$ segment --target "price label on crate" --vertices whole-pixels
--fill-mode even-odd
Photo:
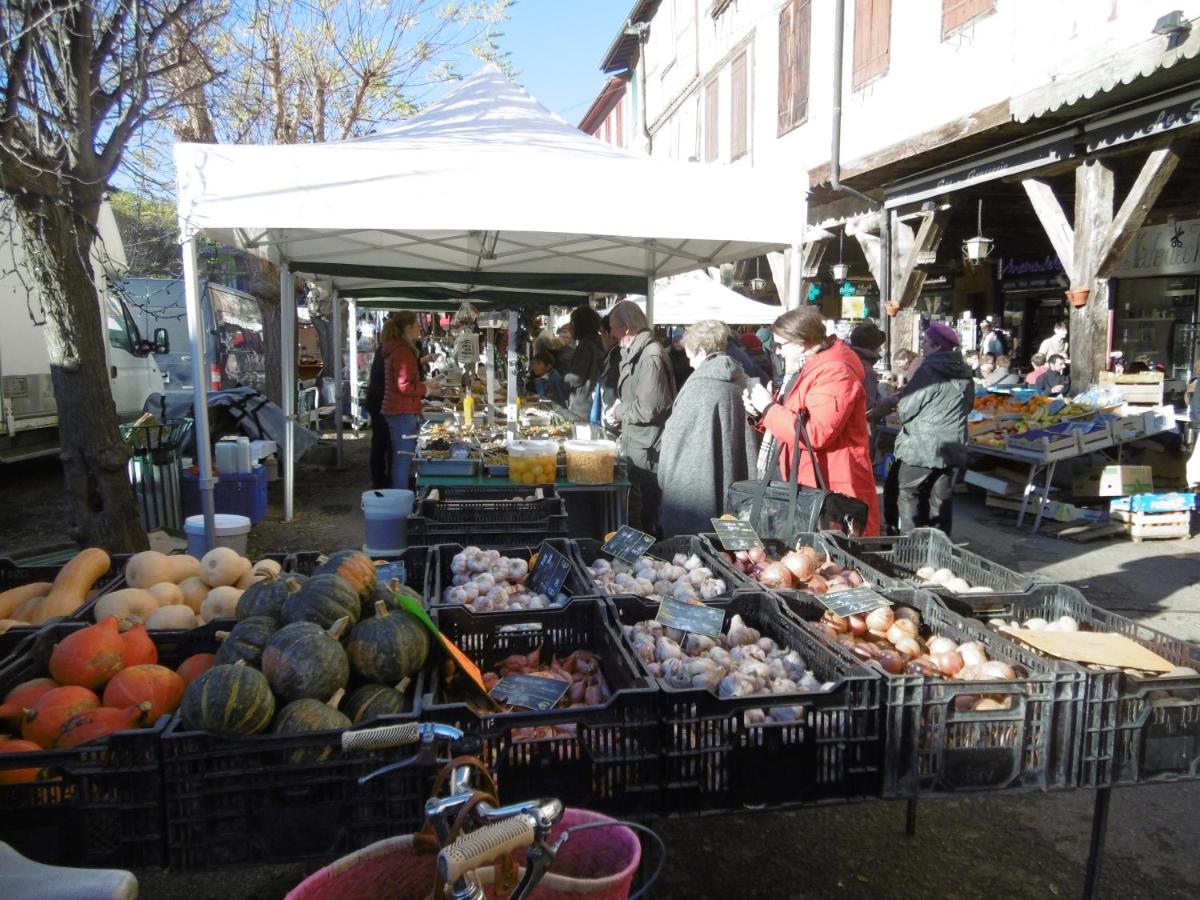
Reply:
[[[732,552],[754,549],[764,547],[763,543],[748,521],[737,519],[731,519],[711,518],[712,525],[725,550]]]
[[[569,684],[561,679],[527,675],[513,675],[502,678],[493,688],[489,695],[494,699],[511,705],[538,711],[546,711],[554,708],[569,688]]]
[[[542,593],[553,601],[561,591],[571,571],[571,561],[567,556],[548,543],[543,542],[539,549],[536,562],[529,574],[528,581],[538,593]]]
[[[636,564],[637,560],[648,551],[655,541],[653,536],[626,525],[622,525],[601,547],[602,551],[615,558],[631,564]]]
[[[861,614],[885,606],[892,606],[892,602],[868,586],[862,586],[843,591],[818,595],[818,600],[829,610],[839,616],[845,617],[854,614]]]
[[[714,637],[718,636],[722,633],[725,613],[723,609],[707,606],[697,602],[685,602],[669,596],[661,600],[656,620],[666,626],[687,632]]]
[[[388,585],[393,579],[398,580],[401,585],[407,584],[407,573],[405,561],[401,560],[387,562],[376,566],[377,583],[384,585]]]

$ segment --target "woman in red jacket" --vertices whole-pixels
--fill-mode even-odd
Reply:
[[[416,446],[416,436],[421,422],[422,398],[430,393],[429,388],[422,380],[416,343],[422,336],[415,312],[401,311],[387,318],[381,334],[384,360],[384,393],[381,411],[387,422],[391,438],[393,457],[391,483],[393,488],[409,489],[409,475]]]
[[[773,345],[784,361],[789,375],[776,398],[759,384],[753,385],[747,404],[761,415],[760,427],[772,441],[779,442],[781,478],[788,478],[796,444],[795,418],[800,411],[807,411],[806,430],[830,490],[857,498],[868,506],[868,519],[864,535],[880,534],[880,518],[870,451],[864,388],[864,371],[858,355],[838,338],[827,335],[823,318],[814,307],[804,307],[781,315],[772,325]],[[806,452],[800,462],[799,478],[802,485],[817,487],[812,460]]]

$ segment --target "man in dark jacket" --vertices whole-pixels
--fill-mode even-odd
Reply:
[[[1071,386],[1071,381],[1069,376],[1065,374],[1067,363],[1063,356],[1056,354],[1049,357],[1047,361],[1048,367],[1035,381],[1034,386],[1041,394],[1053,397],[1069,397]]]
[[[855,327],[850,333],[848,345],[859,357],[864,369],[864,385],[867,411],[871,410],[879,399],[878,376],[874,367],[880,357],[880,349],[886,340],[885,334],[873,323],[868,321]]]
[[[750,379],[759,381],[765,386],[770,385],[770,373],[764,374],[745,351],[733,334],[729,333],[726,346],[726,353],[741,366],[743,370]]]
[[[654,338],[644,312],[632,301],[622,301],[615,306],[610,314],[611,333],[620,343],[622,350],[618,389],[618,401],[608,415],[608,424],[620,428],[620,443],[625,456],[629,479],[640,495],[640,513],[632,525],[651,535],[659,535],[659,516],[661,493],[656,476],[663,428],[669,416],[675,396],[675,387],[667,350]]]
[[[974,404],[974,385],[972,373],[959,352],[959,337],[953,329],[940,323],[932,323],[924,334],[928,350],[922,364],[905,387],[875,407],[871,419],[879,419],[892,407],[897,409],[901,426],[895,445],[896,462],[890,470],[885,488],[885,516],[889,517],[888,526],[903,532],[930,525],[950,534],[952,526],[952,490],[956,471],[966,463],[967,418]]]
[[[391,487],[391,441],[387,420],[382,414],[382,406],[384,394],[384,364],[385,360],[381,341],[376,346],[369,375],[366,396],[366,407],[371,423],[370,467],[373,490],[387,489]]]
[[[569,395],[567,407],[575,417],[584,422],[590,421],[596,384],[604,364],[605,354],[601,337],[601,321],[599,315],[586,303],[575,308],[571,313],[570,331],[574,339],[574,346],[569,356],[559,355],[557,366]]]

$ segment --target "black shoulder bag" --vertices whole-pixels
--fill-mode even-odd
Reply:
[[[802,412],[796,415],[796,441],[788,481],[771,480],[771,474],[777,472],[781,445],[778,441],[769,455],[764,477],[760,479],[735,482],[727,488],[725,508],[740,519],[749,521],[760,537],[778,539],[790,545],[796,534],[828,530],[841,531],[851,535],[861,534],[865,528],[868,516],[868,505],[857,498],[827,490],[827,482],[804,425],[806,414]],[[818,487],[813,488],[799,484],[800,442],[811,457]]]

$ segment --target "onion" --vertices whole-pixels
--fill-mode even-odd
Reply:
[[[762,564],[768,561],[766,550],[760,547],[749,549],[747,552],[748,559],[756,564]]]
[[[885,635],[893,623],[895,619],[894,613],[892,607],[885,606],[867,612],[866,621],[869,631],[881,635]]]
[[[828,585],[825,579],[820,574],[814,574],[808,581],[807,586],[808,590],[815,594],[825,594],[828,590]]]
[[[994,711],[1007,709],[1011,707],[1011,698],[1004,698],[1004,700],[998,700],[992,697],[983,697],[972,707],[977,711]]]
[[[931,566],[924,566],[917,569],[915,573],[914,572],[915,578],[921,581],[927,581],[931,580],[936,570]]]
[[[1045,618],[1035,617],[1026,621],[1023,626],[1025,629],[1037,631],[1043,631],[1047,629],[1048,623]]]
[[[894,610],[894,615],[895,619],[902,619],[910,621],[918,625],[920,624],[920,615],[918,611],[911,607],[899,607]]]
[[[936,584],[945,585],[955,577],[953,572],[947,568],[940,568],[935,571],[931,577],[931,581]]]
[[[942,673],[934,662],[928,657],[922,656],[908,662],[905,669],[906,674],[917,675],[934,678],[940,677]]]
[[[915,638],[917,634],[916,626],[912,623],[906,620],[896,620],[886,632],[886,639],[893,644],[897,644],[902,640],[906,638]]]
[[[964,663],[962,656],[958,653],[952,650],[935,654],[933,659],[939,670],[947,676],[952,677],[962,670]]]
[[[964,662],[964,666],[979,666],[988,661],[986,651],[979,642],[967,642],[960,645],[957,649]]]
[[[822,621],[832,627],[838,632],[844,634],[849,632],[849,623],[847,619],[828,610],[823,616]]]
[[[903,673],[906,666],[906,662],[900,654],[893,650],[884,650],[879,653],[878,661],[884,671],[894,675],[898,675]]]
[[[1072,617],[1067,615],[1063,615],[1058,619],[1056,624],[1059,626],[1059,630],[1065,632],[1075,632],[1079,631],[1079,626],[1077,620]]]
[[[948,589],[956,593],[964,593],[970,590],[971,586],[965,579],[959,577],[955,577],[946,582],[944,586]]]
[[[935,657],[939,654],[950,652],[955,652],[957,649],[957,643],[952,639],[942,636],[938,636],[930,639],[928,643],[930,655]]]
[[[826,593],[836,593],[851,590],[849,585],[839,582],[830,582],[827,586]]]
[[[852,614],[847,617],[851,633],[857,636],[863,635],[867,630],[867,625],[865,617],[859,614]]]
[[[765,566],[758,576],[759,582],[768,588],[777,589],[784,589],[793,587],[792,574],[782,562],[772,562]]]
[[[791,573],[798,582],[807,582],[815,572],[815,567],[810,557],[792,550],[781,558],[781,562]]]
[[[844,570],[843,575],[847,584],[851,587],[857,587],[863,585],[863,578],[856,570]]]
[[[835,628],[827,623],[823,622],[815,622],[813,627],[817,632],[827,639],[832,640],[836,640],[839,634]]]
[[[908,637],[894,643],[894,647],[907,659],[914,659],[922,655],[923,649],[919,641],[912,637]]]
[[[1001,680],[1013,680],[1016,676],[1015,672],[1009,664],[999,660],[990,660],[983,663],[981,667],[982,672],[985,678]]]
[[[863,660],[871,660],[876,658],[876,653],[874,649],[869,643],[863,642],[850,644],[849,648],[852,653]]]
[[[743,562],[750,561],[750,557],[748,552],[744,550],[739,550],[734,554],[736,561]]]

